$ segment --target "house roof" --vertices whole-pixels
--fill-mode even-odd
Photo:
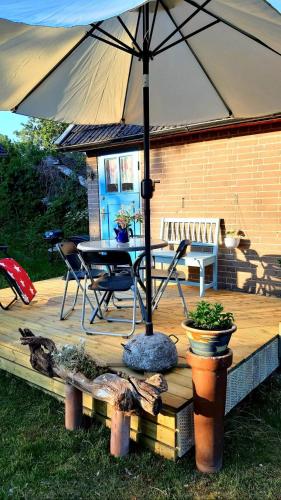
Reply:
[[[70,125],[62,135],[56,140],[55,144],[60,148],[64,148],[82,146],[91,146],[109,143],[125,141],[132,139],[141,139],[143,132],[143,127],[140,125],[109,124],[107,125]],[[151,135],[158,135],[176,130],[182,129],[182,126],[174,127],[163,126],[161,127],[151,127]]]
[[[128,146],[131,144],[141,144],[143,136],[143,127],[139,125],[111,124],[105,125],[76,125],[74,124],[69,126],[55,142],[55,143],[60,150],[80,150],[84,151],[91,150],[101,150],[108,147],[121,146]],[[163,137],[169,137],[173,135],[185,135],[197,132],[208,131],[214,129],[225,129],[236,126],[245,126],[268,123],[277,122],[281,123],[281,115],[277,115],[259,118],[243,120],[236,120],[232,118],[200,124],[171,126],[155,126],[150,128],[151,140],[159,139]]]

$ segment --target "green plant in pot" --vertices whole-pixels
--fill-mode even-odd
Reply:
[[[237,328],[234,322],[234,315],[230,312],[225,312],[222,304],[218,303],[212,304],[206,301],[200,301],[194,310],[189,313],[188,319],[183,322],[182,325],[186,330],[192,352],[201,356],[218,356],[223,355],[226,353],[231,336],[235,332]]]

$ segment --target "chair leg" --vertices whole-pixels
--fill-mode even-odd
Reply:
[[[163,279],[158,287],[154,296],[152,300],[152,311],[154,311],[158,306],[158,304],[160,300],[163,295],[168,284],[170,279],[169,280],[169,276],[167,279]]]
[[[60,315],[60,320],[65,320],[71,313],[75,308],[77,301],[79,290],[80,286],[77,284],[75,295],[72,306],[67,310],[69,311],[64,312],[64,310],[66,299],[69,281],[69,273],[68,271],[67,275],[64,292],[61,308]]]
[[[64,293],[61,306],[60,316],[60,320],[66,319],[64,318],[67,316],[64,316],[64,309],[67,293],[68,286],[69,280],[69,272],[68,270],[66,278],[65,283]]]
[[[105,291],[102,295],[101,299],[99,300],[96,290],[93,290],[94,292],[96,303],[97,305],[92,314],[90,318],[90,324],[92,324],[97,316],[100,319],[105,319],[103,314],[102,311],[101,307],[104,302],[104,310],[107,311],[108,307],[108,303],[112,295]]]
[[[83,294],[84,294],[84,290],[88,289],[87,288],[87,277],[85,278],[84,289],[80,281],[81,280],[75,279],[77,286],[73,303],[69,310],[65,313],[64,310],[66,300],[69,281],[69,276],[71,272],[72,271],[67,272],[65,288],[62,302],[60,314],[60,320],[65,320],[74,309],[76,305],[79,292],[80,289]],[[90,299],[89,298],[87,292],[86,295],[86,299],[92,310],[93,311],[94,311],[94,307]]]
[[[181,285],[178,279],[176,280],[179,294],[180,297],[182,302],[185,316],[188,317],[188,310],[187,306],[183,292]]]
[[[128,338],[133,335],[137,321],[136,320],[137,299],[138,295],[137,285],[137,281],[135,278],[133,289],[134,288],[133,314],[132,320],[130,320],[119,318],[106,318],[106,321],[110,322],[114,322],[131,323],[132,325],[131,331],[128,333],[115,333],[107,331],[99,331],[88,328],[85,325],[85,308],[86,306],[85,289],[83,295],[82,311],[81,322],[81,326],[84,332],[88,335],[103,335],[119,337]],[[112,295],[112,291],[111,293],[106,292],[102,297],[101,301],[98,301],[98,304],[95,310],[96,314],[91,316],[91,321],[93,322],[102,304],[102,302],[107,300],[109,301]]]
[[[8,310],[13,303],[18,299],[18,296],[14,289],[14,288],[11,287],[11,291],[12,290],[14,294],[14,298],[6,305],[3,305],[0,301],[0,305],[1,309],[6,310]]]

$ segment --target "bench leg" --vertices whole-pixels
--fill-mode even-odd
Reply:
[[[200,297],[204,297],[205,293],[205,268],[203,264],[201,262],[200,269]]]
[[[218,290],[218,264],[217,259],[216,259],[213,265],[213,288],[214,290]]]

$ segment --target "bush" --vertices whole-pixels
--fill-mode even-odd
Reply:
[[[47,247],[43,237],[43,232],[50,229],[61,228],[66,237],[76,233],[88,233],[87,190],[78,183],[76,171],[69,177],[64,176],[55,169],[44,168],[43,160],[49,152],[30,143],[14,143],[4,136],[0,136],[0,141],[8,155],[0,160],[0,242],[9,244],[9,254],[25,266],[33,278],[40,279],[47,278],[52,270],[47,262]],[[86,168],[84,156],[76,154],[72,159],[75,169],[81,171]]]

